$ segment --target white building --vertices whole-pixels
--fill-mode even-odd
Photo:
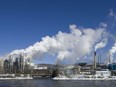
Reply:
[[[96,76],[104,77],[108,77],[111,76],[111,71],[107,70],[102,70],[104,71],[100,70],[102,71],[96,71]]]

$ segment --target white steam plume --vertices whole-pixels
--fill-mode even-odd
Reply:
[[[30,57],[32,58],[36,57],[38,58],[46,54],[54,55],[55,54],[57,58],[55,59],[58,61],[63,61],[65,59],[69,59],[70,61],[77,62],[77,60],[79,60],[83,57],[91,53],[91,51],[92,51],[95,44],[102,39],[103,39],[103,35],[105,31],[106,32],[104,28],[103,27],[101,28],[96,29],[88,28],[82,29],[78,29],[76,25],[75,26],[74,24],[69,26],[70,28],[70,33],[66,33],[59,31],[56,35],[51,37],[47,36],[42,38],[42,41],[38,42],[37,42],[33,45],[26,48],[27,49],[16,50],[12,51],[9,55],[19,56],[21,54],[26,57]]]
[[[107,38],[104,39],[99,43],[95,45],[95,51],[100,48],[102,48],[106,46],[107,42]]]
[[[116,12],[115,14],[112,8],[109,13],[109,17],[112,17],[116,22]]]
[[[112,64],[113,60],[113,56],[115,52],[116,54],[116,42],[113,47],[109,50],[110,54],[110,61]]]

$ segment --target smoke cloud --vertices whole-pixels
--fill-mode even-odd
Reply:
[[[106,38],[104,39],[100,42],[101,43],[96,44],[95,49],[95,51],[100,48],[102,48],[106,46],[107,42],[107,38]]]
[[[109,50],[110,54],[110,61],[112,64],[113,60],[113,56],[115,52],[116,54],[116,42],[113,47]]]
[[[90,54],[92,52],[95,45],[97,43],[104,38],[104,33],[106,33],[105,28],[101,27],[96,29],[88,28],[81,29],[77,28],[78,27],[74,24],[69,26],[70,30],[70,33],[67,33],[59,31],[58,34],[55,35],[51,37],[47,36],[42,38],[42,41],[38,42],[37,42],[31,46],[30,46],[25,49],[15,50],[13,51],[9,54],[7,55],[11,55],[15,57],[13,58],[15,58],[20,55],[20,54],[26,58],[31,57],[31,58],[35,58],[35,57],[39,59],[41,57],[46,54],[52,55],[56,55],[56,61],[59,62],[63,61],[63,60],[67,59],[73,62],[77,62],[79,60],[83,57]],[[106,42],[106,39],[105,39],[95,47],[97,48],[95,49],[99,48],[104,47]]]
[[[115,14],[112,8],[109,13],[109,17],[112,17],[116,22],[116,12]]]

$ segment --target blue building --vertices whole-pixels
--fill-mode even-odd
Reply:
[[[113,64],[109,64],[108,67],[109,70],[116,70],[116,63],[111,63]]]

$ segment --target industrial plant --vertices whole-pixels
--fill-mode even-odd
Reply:
[[[21,75],[25,76],[28,75],[34,78],[46,78],[51,77],[52,71],[52,70],[54,66],[50,64],[36,64],[32,63],[31,59],[30,58],[26,58],[20,54],[17,58],[13,58],[15,57],[13,55],[9,55],[9,58],[4,60],[1,59],[0,62],[0,78],[3,77],[1,78],[5,77],[6,78],[13,75],[18,76],[20,77]]]
[[[53,75],[54,78],[52,79],[57,80],[116,80],[116,63],[113,63],[113,62],[112,58],[109,58],[109,60],[107,64],[99,62],[96,51],[94,53],[93,59],[93,63],[81,63],[70,65],[65,65],[63,66],[59,65],[55,66],[57,67],[55,71],[54,71],[52,75]]]
[[[109,60],[108,64],[106,64],[99,62],[98,57],[96,52],[94,52],[93,55],[93,63],[89,63],[83,62],[83,63],[67,64],[54,64],[56,65],[52,64],[36,64],[32,63],[31,58],[25,58],[24,56],[20,54],[17,58],[16,57],[15,59],[13,55],[9,55],[9,58],[4,60],[1,59],[0,62],[0,77],[4,78],[2,77],[4,76],[5,78],[9,78],[8,77],[13,75],[21,77],[19,76],[23,75],[23,76],[27,75],[31,76],[33,79],[50,78],[58,77],[59,75],[61,76],[65,75],[63,76],[71,77],[73,75],[95,75],[97,73],[103,76],[116,76],[116,63],[110,62],[112,61],[110,57]]]

